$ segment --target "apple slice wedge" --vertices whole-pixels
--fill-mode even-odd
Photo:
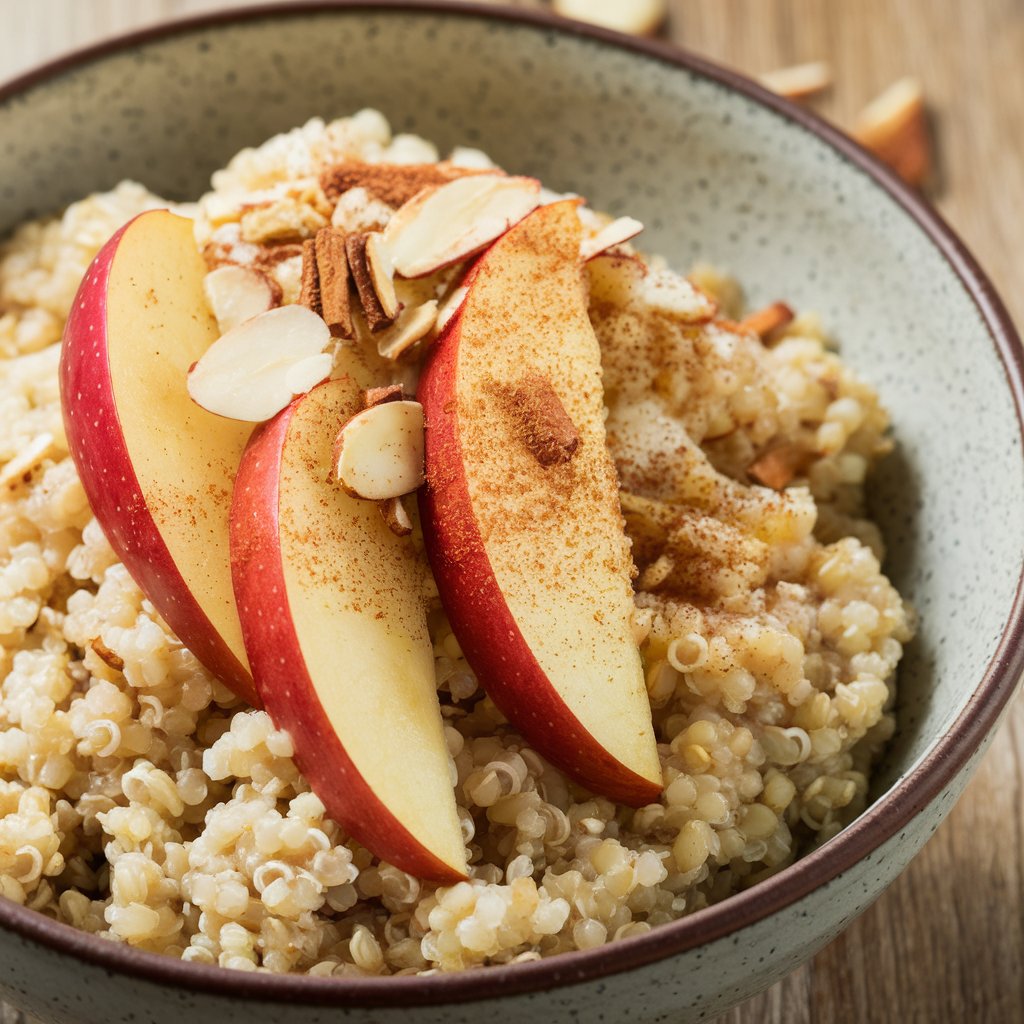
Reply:
[[[642,805],[658,798],[662,778],[638,649],[631,630],[632,565],[620,510],[615,471],[605,444],[599,348],[588,318],[580,255],[581,225],[572,199],[539,208],[506,233],[476,263],[466,297],[430,353],[418,393],[426,417],[426,487],[420,491],[421,515],[428,552],[443,603],[466,657],[501,710],[546,757],[590,789],[627,804]]]
[[[112,547],[159,613],[206,667],[243,699],[261,706],[250,675],[231,586],[228,537],[228,518],[234,474],[252,426],[216,417],[193,403],[186,388],[186,372],[217,338],[219,332],[204,295],[205,266],[194,241],[192,221],[161,209],[141,214],[116,233],[98,254],[80,286],[65,330],[60,369],[62,408],[70,449],[91,506]]]
[[[436,693],[434,665],[423,594],[426,569],[409,542],[392,532],[375,503],[352,497],[331,480],[332,450],[339,426],[362,408],[366,375],[353,348],[339,353],[345,375],[322,383],[254,432],[238,471],[231,514],[232,571],[244,635],[257,686],[274,721],[294,738],[295,760],[333,818],[376,855],[417,876],[450,883],[466,877],[465,853],[449,770],[449,760]]]

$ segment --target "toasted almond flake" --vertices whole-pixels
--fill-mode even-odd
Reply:
[[[315,239],[315,253],[321,313],[333,337],[354,338],[354,332],[351,314],[350,289],[350,275],[345,243],[345,233],[335,228],[330,227],[319,230]]]
[[[370,408],[391,401],[400,401],[404,399],[404,390],[400,384],[392,384],[384,386],[371,388],[364,390],[364,408]]]
[[[424,483],[424,423],[422,406],[416,401],[402,400],[385,402],[359,412],[344,424],[335,441],[333,463],[334,477],[347,493],[355,497],[381,501],[412,492]]]
[[[782,490],[805,468],[811,457],[808,452],[791,443],[781,443],[770,447],[759,456],[748,468],[748,475],[758,483],[776,490]]]
[[[281,242],[298,242],[314,236],[317,230],[326,225],[327,217],[302,197],[287,196],[265,205],[260,205],[244,210],[240,219],[242,241],[266,244]]]
[[[437,311],[436,320],[436,330],[441,333],[462,304],[468,292],[468,286],[462,285],[452,291]]]
[[[908,77],[896,82],[864,109],[856,121],[852,133],[855,138],[911,185],[920,186],[927,180],[931,169],[931,143],[927,114],[922,87],[916,79]]]
[[[491,174],[474,174],[421,192],[397,211],[383,231],[383,239],[391,255],[395,273],[407,278],[422,277],[467,258],[484,248],[539,205],[540,183],[534,179]]]
[[[808,98],[824,91],[832,85],[832,77],[830,65],[823,61],[816,61],[780,68],[759,76],[760,83],[766,88],[788,99],[797,100]]]
[[[188,393],[197,404],[215,414],[243,421],[259,422],[269,419],[286,406],[295,396],[306,392],[329,375],[334,359],[324,350],[330,342],[330,332],[322,319],[302,305],[288,305],[261,313],[228,332],[216,341],[189,371],[187,381]]]
[[[401,496],[386,500],[382,500],[379,504],[382,515],[389,529],[398,536],[407,536],[412,533],[412,522]]]
[[[422,304],[402,309],[394,325],[381,334],[378,339],[378,353],[383,357],[390,360],[396,360],[406,351],[433,331],[437,320],[438,304],[436,300],[430,300]]]
[[[124,660],[107,646],[99,636],[90,641],[90,647],[108,666],[116,671],[123,671],[125,663]]]
[[[768,341],[777,332],[793,321],[795,315],[793,311],[786,303],[779,301],[771,304],[746,316],[736,325],[739,330],[755,333],[764,341]]]
[[[206,275],[203,282],[204,292],[221,332],[225,333],[246,320],[279,304],[281,297],[281,288],[263,272],[251,267],[225,265],[213,270]]]
[[[385,316],[392,320],[398,315],[400,306],[395,289],[391,257],[380,233],[367,233],[365,250],[366,264],[373,286]]]
[[[389,326],[394,321],[387,316],[377,294],[367,262],[366,254],[367,234],[351,234],[346,236],[345,243],[349,268],[355,285],[367,324],[371,332],[378,332]]]
[[[45,432],[36,436],[12,457],[0,470],[0,490],[13,491],[23,484],[27,484],[45,459],[55,448],[55,437],[51,433]]]
[[[634,218],[628,217],[621,217],[604,226],[597,234],[583,240],[580,253],[582,260],[586,262],[594,258],[614,246],[624,243],[639,234],[643,229],[643,224]]]

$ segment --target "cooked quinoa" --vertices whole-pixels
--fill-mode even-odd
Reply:
[[[244,706],[179,643],[118,562],[92,515],[66,446],[56,382],[60,334],[79,281],[102,242],[135,213],[166,203],[128,182],[75,204],[58,219],[22,226],[0,255],[0,895],[87,931],[187,960],[235,968],[343,976],[417,973],[534,959],[642,933],[724,898],[782,869],[804,850],[833,836],[865,806],[872,763],[893,733],[893,675],[912,628],[908,609],[880,569],[882,539],[863,511],[863,489],[870,465],[889,449],[888,418],[873,392],[831,352],[815,318],[802,314],[769,346],[722,318],[741,316],[738,286],[704,267],[682,280],[654,259],[644,289],[625,290],[591,276],[591,314],[603,351],[610,448],[619,470],[627,525],[638,570],[635,616],[666,784],[659,802],[634,811],[581,790],[524,743],[480,690],[438,605],[430,614],[438,686],[472,880],[441,889],[379,862],[331,820],[292,762],[292,741],[263,713]],[[419,164],[439,159],[429,142],[392,133],[379,113],[366,111],[330,125],[317,120],[235,157],[192,213],[209,263],[258,263],[276,277],[286,301],[296,300],[301,262],[293,242],[330,222],[353,231],[380,226],[392,210],[361,189],[330,200],[317,183],[320,170],[346,160]],[[782,491],[753,485],[750,469],[765,452],[783,453],[796,474]],[[716,299],[721,315],[709,323],[679,307],[682,293],[697,307]],[[452,280],[440,275],[407,286],[440,295]],[[459,149],[452,162],[486,168],[483,153]]]

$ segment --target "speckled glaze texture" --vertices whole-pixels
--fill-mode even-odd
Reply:
[[[875,478],[875,507],[890,547],[889,573],[921,612],[921,628],[900,673],[899,734],[879,777],[875,806],[846,832],[777,878],[689,919],[603,950],[454,977],[349,982],[239,975],[129,952],[0,904],[0,993],[46,1019],[104,1024],[158,1022],[294,1024],[334,1021],[386,1024],[704,1020],[770,984],[825,944],[881,893],[934,831],[962,790],[1017,679],[1021,611],[1017,591],[1024,554],[1024,456],[1020,440],[1020,347],[985,284],[942,226],[821,136],[827,131],[789,119],[765,102],[655,48],[645,53],[536,19],[352,5],[347,8],[250,14],[240,20],[182,28],[39,76],[0,101],[0,230],[129,176],[168,196],[186,198],[203,190],[211,172],[240,148],[315,116],[334,117],[368,105],[384,111],[397,131],[412,130],[447,146],[479,145],[510,170],[539,175],[551,188],[581,191],[598,207],[639,217],[648,227],[642,243],[682,267],[698,257],[729,269],[747,285],[752,304],[779,298],[819,312],[839,340],[844,357],[877,385],[895,420],[898,449]]]

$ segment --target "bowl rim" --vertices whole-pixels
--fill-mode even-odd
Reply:
[[[193,963],[107,941],[0,898],[0,926],[28,941],[108,970],[154,983],[221,996],[329,1007],[406,1007],[490,1000],[592,981],[664,960],[727,936],[783,910],[842,874],[898,833],[956,777],[997,724],[1024,673],[1024,569],[1022,565],[1010,611],[996,649],[966,706],[929,753],[836,837],[768,879],[717,904],[627,940],[531,962],[420,977],[320,978],[294,974],[258,974]],[[541,11],[457,0],[279,0],[275,3],[220,10],[163,22],[108,38],[47,61],[0,85],[0,105],[64,73],[146,43],[231,24],[336,13],[409,13],[498,21],[584,39],[679,68],[740,95],[816,136],[872,181],[910,217],[949,264],[976,305],[1002,364],[1024,441],[1024,347],[1001,298],[964,243],[932,205],[843,132],[813,112],[777,96],[743,74],[661,40],[636,38]]]

